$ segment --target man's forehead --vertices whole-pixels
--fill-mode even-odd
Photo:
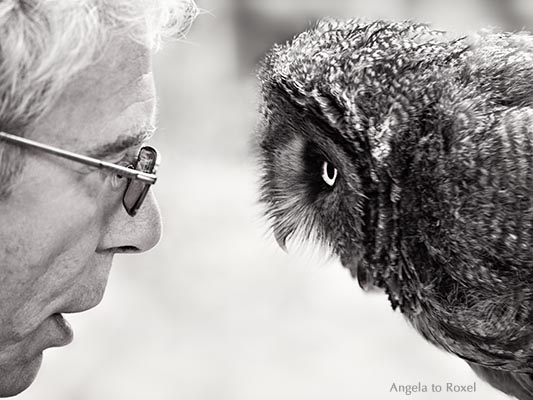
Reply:
[[[32,129],[40,140],[47,143],[65,146],[74,151],[88,151],[128,140],[134,142],[144,135],[143,131],[150,131],[149,127],[153,122],[155,110],[155,95],[151,64],[151,55],[148,48],[129,40],[116,39],[109,44],[97,62],[79,73],[67,86],[48,114],[42,117],[38,125]]]
[[[74,80],[70,85],[70,91],[72,95],[82,92],[93,91],[97,97],[100,94],[98,88],[100,85],[104,85],[108,88],[110,92],[119,91],[123,91],[129,88],[133,91],[135,89],[132,85],[135,81],[151,72],[151,54],[149,49],[145,46],[127,39],[118,38],[109,43],[104,49],[102,55],[98,58],[97,62],[86,69],[80,74],[79,79]]]

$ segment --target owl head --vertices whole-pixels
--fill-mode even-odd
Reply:
[[[264,116],[260,146],[263,170],[262,201],[266,204],[267,214],[271,221],[275,238],[284,250],[289,239],[308,241],[325,246],[339,256],[345,265],[353,265],[352,271],[356,271],[356,263],[361,257],[365,246],[363,231],[365,211],[365,196],[373,185],[368,174],[369,161],[360,145],[358,149],[349,138],[341,135],[336,124],[342,123],[343,114],[335,100],[316,93],[316,97],[302,98],[293,98],[284,83],[273,83],[267,96],[271,101],[265,103]],[[326,107],[329,117],[339,119],[332,122],[322,113]]]
[[[265,60],[259,73],[262,86],[262,103],[259,142],[262,169],[262,198],[276,238],[283,248],[290,237],[316,241],[332,250],[363,287],[380,286],[394,293],[393,284],[369,266],[394,229],[394,201],[400,188],[395,183],[402,170],[390,171],[391,165],[406,156],[389,142],[402,130],[421,131],[433,122],[430,115],[424,115],[425,106],[442,96],[442,88],[452,79],[449,71],[461,56],[467,46],[458,39],[451,38],[420,24],[354,20],[342,21],[330,19],[320,21],[315,28],[303,33],[288,44],[275,47]],[[393,306],[403,302],[408,290],[403,295],[391,293]],[[376,207],[391,205],[389,215],[378,215]],[[400,257],[397,251],[391,257]]]

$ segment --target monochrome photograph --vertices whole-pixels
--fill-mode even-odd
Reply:
[[[478,400],[533,399],[533,3],[525,0],[268,0],[0,0],[0,397],[27,400],[145,400]]]

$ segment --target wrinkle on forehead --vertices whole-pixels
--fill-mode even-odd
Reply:
[[[79,93],[94,92],[98,96],[96,88],[100,85],[104,85],[110,90],[107,94],[121,91],[128,87],[136,80],[146,75],[150,75],[151,69],[151,54],[148,48],[138,43],[124,39],[119,39],[110,42],[97,62],[83,71],[78,78],[69,85],[71,94],[75,95]],[[117,76],[116,71],[122,72]]]
[[[127,39],[118,37],[110,42],[97,62],[79,73],[72,79],[47,115],[43,116],[32,130],[38,139],[44,137],[49,144],[59,143],[78,142],[77,137],[83,136],[84,131],[91,130],[91,135],[96,142],[103,131],[111,129],[128,130],[125,122],[119,124],[118,119],[129,119],[132,125],[140,125],[153,118],[155,103],[155,92],[152,72],[151,53],[147,47]]]

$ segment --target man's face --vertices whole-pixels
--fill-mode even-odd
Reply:
[[[97,305],[102,298],[114,253],[147,251],[159,241],[161,228],[159,211],[151,192],[135,217],[129,216],[121,204],[125,181],[109,173],[36,151],[27,151],[25,167],[16,180],[9,198],[0,202],[0,396],[14,395],[30,385],[39,369],[44,349],[69,344],[73,334],[59,314],[85,311]],[[130,160],[137,152],[139,145],[116,152],[127,137],[140,135],[153,120],[155,97],[149,51],[142,46],[123,40],[114,40],[100,61],[78,74],[67,87],[51,110],[28,130],[28,138],[57,147],[119,163],[126,158]]]

